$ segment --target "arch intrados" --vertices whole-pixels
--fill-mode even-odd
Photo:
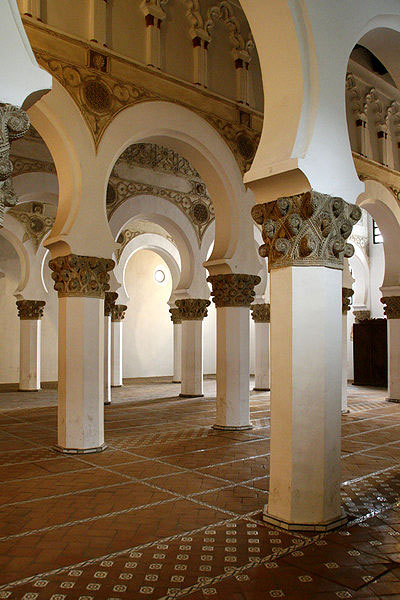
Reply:
[[[58,182],[56,174],[52,173],[38,172],[33,172],[31,173],[23,173],[13,176],[13,183],[16,194],[21,198],[27,194],[50,195],[58,201]]]
[[[108,170],[108,178],[115,163],[123,151],[131,145],[140,142],[156,143],[171,148],[187,159],[199,173],[206,185],[214,206],[216,222],[216,241],[214,253],[215,258],[224,258],[232,255],[235,247],[238,234],[238,209],[239,195],[245,191],[240,170],[230,148],[212,125],[196,113],[181,105],[162,101],[151,101],[141,103],[127,108],[120,112],[109,126],[103,137],[99,146],[99,156]]]
[[[13,224],[7,219],[7,215],[5,215],[4,226],[0,228],[0,235],[9,242],[17,254],[19,259],[20,273],[19,281],[13,294],[18,298],[28,282],[30,269],[29,268],[29,259],[28,252],[14,229]],[[15,221],[16,228],[18,229],[19,223]]]
[[[358,39],[354,40],[353,48],[358,43],[366,47],[382,62],[389,72],[396,85],[400,90],[400,67],[398,59],[400,51],[400,15],[396,14],[383,14],[377,15],[365,24],[360,31]]]

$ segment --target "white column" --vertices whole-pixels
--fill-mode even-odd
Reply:
[[[388,335],[388,395],[387,400],[393,402],[400,403],[400,288],[397,286],[381,288],[383,295],[381,302],[385,304],[385,313],[387,317]]]
[[[41,318],[43,315],[44,301],[22,300],[16,302],[20,319],[20,358],[19,391],[36,391],[40,390],[41,352]]]
[[[182,322],[178,308],[170,308],[169,311],[171,315],[171,320],[173,324],[173,374],[172,383],[181,383],[181,373],[182,369],[181,365],[182,353]]]
[[[208,51],[209,37],[206,32],[202,32],[202,36],[198,35],[194,36],[192,40],[193,47],[194,67],[193,82],[197,85],[204,87],[208,87]]]
[[[113,268],[114,262],[108,259],[70,254],[52,259],[49,263],[59,296],[58,377],[58,451],[66,453],[76,453],[97,452],[105,449],[104,438],[104,291],[108,288],[109,271]]]
[[[182,321],[181,385],[180,397],[198,397],[203,396],[203,325],[202,320],[207,314],[207,307],[210,303],[207,299],[185,299],[177,300],[176,303],[181,315]]]
[[[160,31],[162,22],[166,15],[161,6],[161,5],[153,0],[142,2],[141,7],[145,16],[146,36],[146,64],[159,69],[161,68],[161,46]]]
[[[313,191],[253,207],[252,216],[257,223],[262,224],[264,245],[259,248],[261,256],[268,256],[271,275],[271,430],[270,485],[268,503],[264,509],[264,521],[286,529],[301,530],[328,530],[347,522],[341,507],[340,488],[341,476],[340,441],[341,437],[342,297],[342,280],[343,256],[351,256],[353,249],[345,240],[351,232],[351,227],[361,216],[361,210],[337,199]]]
[[[254,391],[270,391],[270,353],[269,349],[270,345],[270,304],[253,304],[251,307],[254,323],[255,335],[255,382]]]
[[[123,325],[123,321],[116,321],[112,320],[111,325],[111,347],[112,345],[111,354],[111,387],[119,387],[123,385],[122,372],[122,347]]]
[[[247,51],[236,51],[235,54],[236,83],[236,100],[241,103],[245,105],[249,105],[249,101],[248,94],[249,96],[248,81],[248,72],[250,57]]]
[[[347,399],[348,375],[348,312],[350,309],[351,298],[354,294],[352,287],[354,280],[351,273],[348,260],[345,258],[342,274],[342,414],[346,414],[349,413]]]
[[[107,2],[104,0],[89,0],[88,7],[89,11],[88,18],[88,25],[89,29],[88,33],[88,37],[90,41],[96,42],[101,45],[106,46],[107,44]]]
[[[40,0],[18,0],[19,9],[22,14],[30,16],[39,20],[41,20],[41,7]]]
[[[105,315],[104,318],[104,404],[107,405],[111,404],[111,315]]]

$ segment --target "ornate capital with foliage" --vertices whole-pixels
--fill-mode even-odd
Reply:
[[[110,259],[71,254],[50,260],[49,267],[53,271],[52,276],[55,283],[54,287],[60,297],[87,297],[104,298],[105,292],[109,290],[109,276],[108,272],[114,268],[115,262]]]
[[[180,299],[175,302],[179,310],[182,320],[201,320],[208,315],[207,307],[211,304],[209,300],[192,298],[188,298],[186,299]]]
[[[123,320],[125,316],[125,311],[127,310],[127,306],[122,304],[115,304],[112,306],[111,313],[111,318],[112,322],[118,322]]]
[[[43,317],[44,307],[46,303],[45,301],[29,300],[19,300],[16,302],[18,313],[18,315],[21,320],[39,320]]]
[[[169,311],[171,315],[171,320],[175,326],[175,324],[180,324],[182,323],[182,319],[180,314],[180,310],[177,308],[170,308]]]
[[[370,311],[368,310],[353,310],[353,314],[355,319],[355,322],[356,324],[362,322],[362,321],[370,319]]]
[[[252,313],[252,317],[255,323],[270,323],[270,304],[264,303],[262,304],[252,304],[250,308]]]
[[[384,308],[384,312],[388,319],[400,319],[400,296],[387,296],[381,298],[381,302],[386,305]]]
[[[354,290],[351,288],[342,288],[342,314],[347,314],[347,313],[350,309],[350,300],[351,298],[354,294]]]
[[[105,316],[111,316],[112,312],[112,310],[118,298],[118,294],[115,292],[106,291],[105,294],[104,312]]]
[[[206,279],[212,284],[212,289],[213,301],[217,307],[231,307],[250,306],[254,299],[255,294],[254,287],[260,283],[261,279],[259,276],[246,274],[220,274],[211,276]]]
[[[30,123],[27,113],[23,110],[10,104],[0,103],[0,227],[3,224],[4,212],[4,206],[15,206],[17,198],[14,191],[11,178],[13,167],[10,157],[10,146],[12,141],[23,136],[28,131]]]
[[[343,260],[352,256],[354,252],[353,246],[346,241],[351,234],[353,226],[361,217],[361,209],[357,206],[346,203],[343,199],[312,191],[288,197],[282,197],[273,202],[255,205],[251,211],[253,219],[257,224],[262,225],[262,236],[265,243],[259,247],[259,256],[268,257],[268,265],[269,269],[293,266],[321,266],[339,269],[343,269]]]

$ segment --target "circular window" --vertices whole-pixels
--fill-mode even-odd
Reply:
[[[164,283],[166,279],[166,275],[164,271],[160,268],[157,268],[154,273],[154,280],[159,284],[160,284]]]

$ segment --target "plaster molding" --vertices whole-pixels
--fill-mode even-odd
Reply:
[[[115,264],[112,259],[70,254],[65,256],[60,256],[49,261],[49,267],[53,271],[52,276],[55,283],[54,287],[57,292],[59,297],[85,297],[104,298],[105,292],[109,290],[109,280],[110,276],[108,272],[114,268]]]
[[[13,155],[10,155],[10,159],[13,165],[13,175],[14,177],[22,174],[35,172],[56,173],[55,166],[53,162],[35,159],[29,157]]]
[[[287,197],[283,197],[273,202],[255,205],[251,211],[253,219],[257,224],[262,225],[262,235],[264,243],[259,249],[260,256],[264,258],[268,256],[268,270],[292,266],[321,266],[338,269],[343,269],[344,258],[350,258],[354,253],[354,247],[346,241],[352,232],[352,227],[361,218],[361,210],[358,206],[349,204],[339,198],[313,191]]]
[[[18,317],[22,320],[40,320],[43,316],[44,311],[45,301],[31,300],[19,300],[16,302],[18,313]]]
[[[255,323],[270,323],[270,303],[264,303],[262,304],[252,304],[250,307],[252,313],[252,317]]]
[[[355,319],[355,323],[357,324],[365,320],[371,319],[370,318],[370,310],[364,309],[360,310],[353,310],[353,314]]]
[[[115,256],[118,264],[126,246],[130,243],[130,241],[141,235],[144,235],[149,233],[153,233],[156,235],[160,235],[169,241],[175,246],[176,246],[174,239],[169,235],[160,231],[155,232],[151,231],[147,231],[144,229],[132,229],[128,226],[127,228],[123,229],[116,240],[119,246],[115,252]]]
[[[8,210],[8,214],[12,215],[17,220],[24,226],[25,232],[22,241],[23,243],[29,240],[31,240],[36,253],[37,252],[43,239],[52,228],[55,221],[55,215],[44,214],[48,205],[38,202],[20,204]]]
[[[204,320],[202,319],[208,315],[207,307],[210,305],[210,301],[205,299],[187,298],[183,299],[176,300],[176,305],[180,312],[181,318],[183,320]]]
[[[400,296],[385,296],[380,299],[382,304],[387,305],[384,308],[384,312],[388,319],[400,319]]]
[[[213,301],[217,307],[247,307],[251,305],[255,296],[254,287],[261,282],[261,278],[257,275],[229,273],[231,274],[220,274],[209,276],[206,280],[212,284],[212,291]]]
[[[351,298],[354,294],[354,290],[351,288],[347,288],[343,287],[342,290],[342,315],[346,315],[350,309],[350,306]]]
[[[169,310],[171,317],[171,321],[172,321],[174,325],[183,323],[182,322],[182,320],[179,308],[170,308]]]
[[[112,314],[113,309],[118,298],[118,293],[109,291],[106,291],[105,294],[104,311],[104,315],[107,316],[111,316]]]
[[[122,304],[115,304],[112,306],[111,313],[111,321],[114,322],[118,322],[122,321],[125,317],[125,313],[127,309],[127,306]]]

